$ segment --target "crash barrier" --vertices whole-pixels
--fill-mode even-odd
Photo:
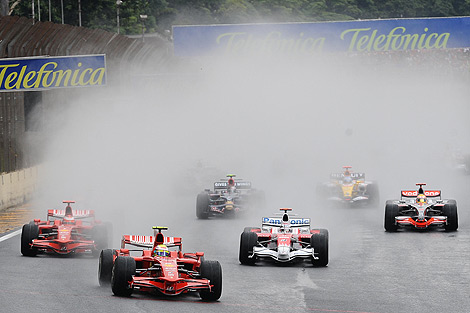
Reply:
[[[0,175],[0,210],[6,209],[6,208],[21,204],[31,199],[36,189],[38,176],[39,167],[35,166],[18,171],[6,173]]]
[[[150,76],[161,71],[165,72],[167,67],[173,63],[171,56],[172,54],[171,43],[164,38],[158,36],[146,37],[144,42],[140,39],[128,37],[98,29],[90,29],[63,24],[57,24],[50,22],[35,22],[31,19],[15,16],[0,16],[0,58],[15,58],[45,56],[78,56],[102,54],[106,55],[106,85],[111,86],[130,86],[138,76]],[[72,97],[56,89],[47,91],[29,92],[0,92],[0,172],[12,172],[38,163],[23,147],[20,143],[25,141],[25,131],[41,131],[28,122],[29,113],[34,111],[39,105],[47,113],[47,108],[52,102],[48,99],[57,98],[63,101],[54,101],[61,103]],[[74,93],[78,97],[80,92],[90,92],[86,87]],[[47,120],[46,113],[43,118]]]

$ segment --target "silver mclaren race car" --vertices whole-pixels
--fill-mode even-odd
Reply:
[[[405,227],[422,230],[434,227],[441,227],[448,231],[457,231],[458,225],[457,204],[455,200],[447,199],[441,199],[441,190],[423,190],[424,183],[418,183],[419,190],[401,190],[401,200],[387,200],[385,209],[384,227],[386,231],[391,232],[397,231],[399,227]]]

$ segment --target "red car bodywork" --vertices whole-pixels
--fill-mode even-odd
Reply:
[[[72,210],[70,204],[75,201],[63,201],[68,204],[65,210],[49,209],[46,222],[39,219],[35,219],[29,224],[23,226],[23,232],[22,237],[25,236],[25,227],[32,229],[37,230],[37,234],[30,237],[29,250],[23,247],[23,237],[22,240],[22,247],[27,253],[32,252],[33,255],[38,252],[49,252],[64,255],[75,253],[96,253],[107,246],[108,237],[106,225],[95,219],[95,215],[93,210]]]
[[[129,281],[127,287],[129,291],[126,295],[130,295],[134,289],[145,292],[153,292],[157,291],[162,294],[171,296],[194,291],[205,292],[212,293],[216,282],[212,282],[206,277],[201,277],[201,266],[204,261],[204,252],[188,253],[182,253],[182,238],[178,237],[167,237],[162,234],[160,230],[165,228],[153,228],[160,231],[153,236],[145,236],[123,235],[121,243],[121,249],[116,250],[106,249],[112,252],[112,263],[115,264],[117,258],[122,257],[131,257],[135,262],[135,271]],[[100,257],[99,280],[101,285],[109,284],[110,270],[104,255],[108,252],[104,251]],[[153,255],[153,252],[158,245],[164,245],[169,248],[170,256],[159,256]],[[127,245],[144,248],[139,256],[131,256],[131,252],[136,250],[125,249]],[[219,294],[215,299],[208,300],[217,300],[220,295],[220,289]],[[113,275],[116,270],[113,264]],[[115,290],[113,285],[113,292],[118,295]],[[220,288],[222,286],[215,286],[215,289]]]

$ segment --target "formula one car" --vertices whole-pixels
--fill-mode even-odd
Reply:
[[[204,260],[204,252],[188,253],[182,253],[182,238],[176,237],[166,237],[161,233],[168,227],[154,227],[154,236],[144,236],[124,235],[121,242],[121,249],[114,250],[106,249],[101,252],[99,262],[98,278],[101,286],[111,285],[113,293],[118,296],[130,296],[135,289],[144,292],[158,292],[164,295],[173,296],[194,291],[199,292],[200,297],[206,301],[215,301],[220,298],[222,290],[222,270],[218,261],[210,261]],[[141,251],[141,256],[131,256],[130,251]],[[141,250],[127,249],[126,245],[142,248]]]
[[[369,181],[365,181],[365,173],[357,173],[351,171],[351,166],[343,166],[344,171],[341,173],[332,173],[330,176],[330,182],[324,183],[317,186],[317,196],[322,199],[334,202],[350,204],[362,204],[377,205],[379,201],[379,192],[377,183]]]
[[[296,260],[309,259],[314,266],[327,266],[328,262],[328,230],[324,229],[310,229],[310,218],[290,218],[287,212],[293,210],[290,208],[282,208],[279,210],[284,211],[281,217],[263,217],[261,228],[246,227],[241,235],[240,243],[239,258],[240,263],[246,265],[253,265],[259,259],[265,258],[274,260],[278,262],[290,262]]]
[[[251,182],[243,181],[234,179],[235,175],[229,173],[227,182],[223,179],[219,182],[214,182],[214,191],[207,189],[197,195],[196,212],[197,219],[206,219],[211,216],[226,215],[232,216],[238,212],[246,210],[253,207],[264,207],[264,194],[260,191],[251,188]]]
[[[427,185],[422,183],[418,183],[419,190],[401,190],[401,200],[387,200],[385,208],[385,212],[384,227],[387,232],[393,232],[397,231],[399,227],[407,227],[417,229],[427,229],[433,227],[442,227],[448,231],[457,231],[458,225],[457,204],[455,200],[441,200],[441,190],[428,190],[424,191],[422,186]]]
[[[107,248],[110,229],[108,224],[104,224],[95,219],[95,215],[93,210],[72,210],[71,205],[74,201],[62,201],[67,204],[65,210],[49,209],[46,222],[36,218],[28,224],[25,224],[22,229],[21,242],[21,253],[25,256],[34,256],[41,252],[48,252],[63,255],[83,253],[91,253],[97,256],[101,249]]]

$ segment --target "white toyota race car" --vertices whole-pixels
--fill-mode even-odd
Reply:
[[[262,228],[246,227],[241,235],[240,243],[239,260],[241,264],[248,265],[253,265],[259,259],[271,259],[277,262],[292,262],[295,260],[310,260],[314,266],[327,266],[328,262],[328,230],[324,229],[310,229],[310,218],[291,218],[288,213],[292,208],[281,208],[280,210],[285,212],[281,216],[269,217],[262,217]]]

